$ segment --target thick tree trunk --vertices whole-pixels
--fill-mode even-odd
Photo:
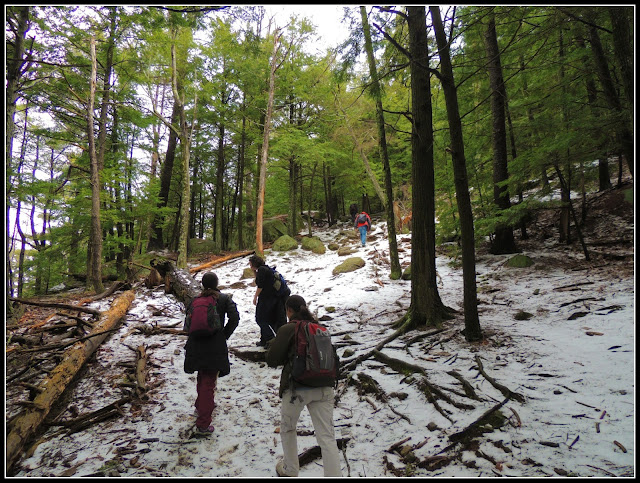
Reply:
[[[488,60],[488,66],[489,76],[492,93],[491,98],[493,154],[493,169],[494,203],[500,211],[507,210],[511,205],[507,188],[499,185],[508,180],[506,129],[505,111],[506,89],[503,78],[494,16],[491,12],[485,33],[485,42]],[[495,237],[492,242],[491,253],[497,254],[512,253],[517,252],[512,227],[502,224],[497,224],[495,231]]]
[[[402,273],[399,261],[397,246],[395,223],[395,216],[393,210],[393,192],[390,167],[386,139],[382,101],[382,97],[373,50],[369,25],[365,6],[361,6],[360,9],[365,40],[365,49],[367,53],[370,74],[372,83],[371,87],[376,104],[376,118],[378,130],[380,156],[383,164],[383,169],[385,176],[385,193],[387,200],[385,207],[389,246],[389,254],[391,270],[390,278],[394,280],[399,279]]]
[[[442,68],[441,80],[446,102],[450,133],[454,180],[460,223],[463,272],[463,282],[465,330],[465,338],[470,341],[482,340],[482,335],[477,308],[478,302],[477,298],[474,225],[468,185],[462,126],[459,111],[457,93],[454,80],[449,47],[438,7],[430,7]]]
[[[75,377],[88,359],[108,336],[111,330],[117,327],[126,314],[135,296],[135,292],[131,290],[124,293],[116,299],[109,310],[102,315],[89,336],[96,335],[77,343],[64,353],[63,359],[50,373],[40,386],[42,390],[33,401],[33,407],[28,409],[12,422],[9,433],[6,439],[6,461],[7,469],[11,468],[20,457],[21,450],[50,412],[52,406]]]
[[[202,284],[193,277],[188,270],[179,268],[173,263],[169,261],[164,262],[154,266],[165,280],[165,292],[173,294],[183,303],[188,306],[194,298],[198,296],[203,290]]]
[[[413,122],[412,131],[412,214],[411,287],[411,316],[412,325],[437,325],[443,320],[450,318],[449,312],[442,302],[438,291],[436,277],[435,226],[435,192],[432,113],[427,35],[425,6],[408,7],[408,24],[411,60],[411,89]]]

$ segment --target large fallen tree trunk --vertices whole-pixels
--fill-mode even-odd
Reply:
[[[90,337],[76,344],[65,352],[62,360],[49,374],[39,387],[40,391],[25,412],[12,421],[9,434],[6,439],[6,466],[9,470],[17,461],[25,444],[34,434],[36,430],[49,413],[53,405],[89,358],[125,316],[135,296],[135,292],[131,290],[124,293],[116,299],[109,310],[101,314],[99,321],[92,330],[92,334],[104,333],[94,337]]]
[[[188,306],[194,298],[198,296],[203,290],[202,284],[191,275],[188,269],[178,269],[174,263],[170,261],[166,261],[153,266],[165,280],[165,292],[174,294],[185,306]]]

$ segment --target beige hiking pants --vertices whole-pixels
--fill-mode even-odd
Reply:
[[[305,406],[308,408],[312,421],[316,438],[322,454],[324,476],[342,477],[339,457],[339,453],[334,433],[333,417],[334,397],[334,391],[332,387],[319,387],[317,388],[296,388],[294,392],[295,396],[292,403],[291,389],[285,391],[282,398],[281,419],[281,428],[280,432],[284,455],[283,461],[286,474],[290,476],[298,476],[299,468],[296,427],[301,412]]]

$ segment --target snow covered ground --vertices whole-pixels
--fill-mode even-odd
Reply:
[[[613,272],[605,266],[564,262],[580,254],[525,253],[537,262],[531,268],[506,268],[507,256],[481,256],[477,262],[480,322],[487,340],[479,345],[464,341],[462,316],[445,323],[443,332],[408,345],[407,341],[420,333],[414,331],[387,344],[382,353],[424,367],[431,383],[462,393],[461,384],[448,373],[454,370],[472,384],[482,400],[474,401],[450,393],[455,400],[473,405],[473,409],[459,409],[439,400],[449,419],[438,412],[417,387],[422,376],[401,374],[372,358],[360,364],[352,374],[363,372],[374,378],[389,396],[387,402],[357,393],[356,387],[339,384],[340,399],[334,413],[337,438],[350,438],[343,453],[342,470],[345,477],[388,477],[400,474],[427,477],[554,476],[635,476],[635,291],[632,269]],[[145,344],[151,361],[149,382],[160,384],[150,392],[149,403],[125,406],[123,417],[94,425],[85,431],[66,435],[53,426],[31,455],[22,460],[17,477],[86,476],[100,471],[108,476],[137,477],[274,477],[277,458],[282,455],[279,437],[279,371],[263,363],[243,361],[231,353],[231,374],[219,379],[213,423],[216,430],[211,439],[189,439],[194,424],[195,376],[182,372],[185,336],[163,335],[145,336],[134,329],[141,324],[181,328],[185,308],[160,287],[152,290],[141,288],[120,331],[105,342],[74,391],[73,403],[81,414],[105,406],[120,397],[124,371],[118,363],[134,360],[132,348]],[[345,259],[331,250],[320,256],[301,249],[281,254],[267,252],[267,261],[287,277],[293,294],[301,294],[318,317],[331,316],[325,323],[337,336],[333,342],[345,342],[345,333],[352,339],[337,352],[352,348],[356,355],[367,352],[394,330],[389,325],[403,315],[410,303],[410,281],[390,281],[384,259],[389,251],[383,223],[374,226],[370,243],[353,254],[366,260],[365,268],[334,276],[331,270]],[[480,357],[487,375],[525,398],[523,403],[510,400],[499,410],[508,419],[503,426],[476,438],[478,445],[467,447],[459,457],[432,471],[405,462],[388,448],[406,439],[419,461],[435,455],[451,443],[448,436],[468,426],[505,397],[478,372],[475,356]],[[229,341],[230,348],[253,351],[259,336],[252,301],[256,289],[240,277],[249,260],[239,258],[215,269],[224,293],[232,293],[240,311],[241,323]],[[441,297],[446,306],[462,309],[462,272],[443,257],[437,259]],[[308,412],[304,411],[300,423],[299,452],[316,445]],[[301,468],[300,477],[323,476],[320,459]],[[401,263],[409,263],[410,235],[399,235]],[[338,229],[316,232],[326,243],[335,239]],[[534,315],[526,321],[514,318],[520,310]],[[460,445],[441,454],[451,455],[460,450]],[[106,309],[110,301],[93,306]]]

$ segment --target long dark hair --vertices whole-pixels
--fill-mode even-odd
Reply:
[[[285,308],[290,308],[293,312],[289,320],[306,320],[315,322],[317,320],[315,318],[308,309],[306,305],[306,302],[302,296],[298,295],[292,295],[286,299]]]
[[[257,255],[252,255],[249,259],[249,261],[252,266],[257,268],[263,265],[265,265],[265,263],[264,259]]]

